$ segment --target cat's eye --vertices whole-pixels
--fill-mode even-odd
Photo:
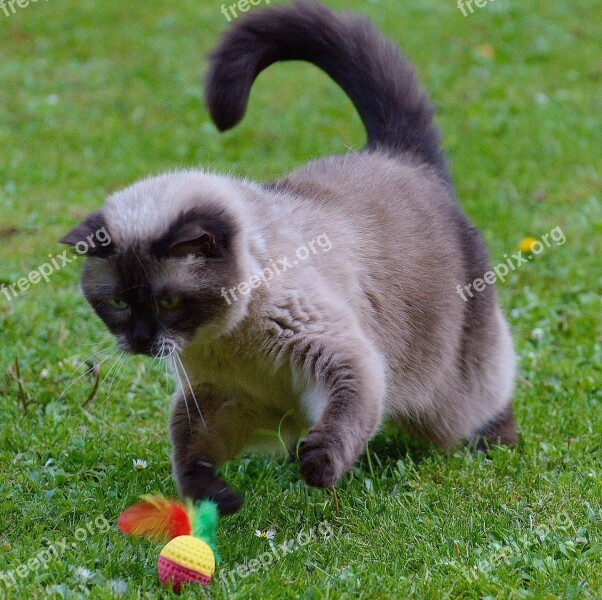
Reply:
[[[179,307],[181,302],[180,298],[172,297],[174,298],[162,298],[159,302],[160,307],[169,310],[171,310]]]
[[[121,300],[116,299],[112,299],[109,301],[109,305],[113,308],[117,310],[124,310],[128,308],[128,304],[125,302]]]

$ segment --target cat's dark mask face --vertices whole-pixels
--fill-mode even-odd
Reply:
[[[227,327],[233,308],[224,299],[222,290],[236,285],[241,280],[234,249],[235,229],[230,221],[220,214],[200,214],[190,210],[172,223],[155,239],[120,245],[113,240],[98,248],[90,248],[82,280],[82,288],[89,303],[117,339],[120,349],[133,353],[164,357],[187,346],[205,326],[209,335]],[[96,213],[67,235],[61,242],[74,246],[102,229],[111,235],[100,213]]]

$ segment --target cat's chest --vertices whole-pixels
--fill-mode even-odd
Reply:
[[[190,346],[182,357],[184,365],[191,381],[194,385],[210,386],[212,390],[226,398],[245,400],[259,406],[285,412],[302,408],[302,400],[308,389],[308,383],[294,373],[290,366],[282,365],[278,366],[275,362],[257,352],[246,352],[238,346],[222,343],[209,346],[199,344]]]

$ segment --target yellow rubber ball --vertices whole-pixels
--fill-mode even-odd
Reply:
[[[202,585],[207,585],[211,582],[215,569],[215,558],[212,550],[203,540],[186,535],[174,538],[163,548],[159,556],[158,567],[159,578],[164,586],[172,588],[178,594],[183,585],[196,583]]]
[[[187,568],[201,573],[210,577],[213,576],[215,569],[215,558],[212,550],[203,540],[190,536],[179,536],[170,541],[161,551],[160,556]]]

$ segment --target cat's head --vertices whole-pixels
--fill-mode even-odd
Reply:
[[[242,297],[236,302],[226,302],[223,291],[236,286],[248,276],[249,258],[239,189],[231,180],[198,172],[183,172],[147,179],[111,196],[100,211],[91,215],[60,241],[87,255],[81,284],[86,299],[117,339],[119,347],[127,352],[163,356],[185,347],[199,336],[214,337],[234,327],[245,315],[247,299]]]

